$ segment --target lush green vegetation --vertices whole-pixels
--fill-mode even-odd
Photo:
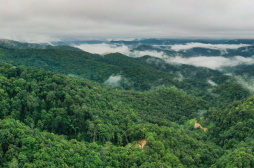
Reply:
[[[28,43],[21,42],[10,40],[4,39],[0,39],[0,44],[2,47],[14,49],[55,49],[72,50],[80,50],[77,48],[66,45],[56,45],[56,46],[45,44]]]
[[[56,167],[123,167],[191,167],[206,167],[215,162],[222,153],[222,149],[211,143],[206,143],[201,140],[197,140],[197,135],[188,136],[188,132],[167,127],[160,127],[150,124],[142,126],[147,129],[144,131],[145,135],[149,142],[149,146],[146,146],[143,151],[137,146],[136,141],[131,142],[124,146],[115,145],[110,142],[102,144],[95,143],[79,142],[74,139],[67,141],[64,136],[58,136],[46,132],[42,132],[37,129],[28,127],[15,120],[6,119],[4,120],[0,120],[0,139],[2,151],[1,153],[1,166],[6,167],[10,166],[17,167],[45,167],[49,166]]]
[[[126,91],[112,88],[83,79],[70,77],[23,66],[15,67],[5,64],[0,66],[0,105],[0,167],[227,167],[253,167],[253,115],[252,110],[253,98],[224,107],[220,111],[206,101],[187,94],[175,88],[160,88],[154,91],[139,92],[133,91]],[[195,118],[209,128],[208,132],[193,128]],[[148,142],[143,151],[137,146],[137,141],[145,138]]]
[[[2,104],[1,117],[10,116],[23,122],[28,125],[34,125],[46,130],[60,134],[65,134],[77,138],[99,139],[104,141],[109,140],[115,140],[116,143],[124,144],[129,139],[128,135],[122,136],[123,131],[128,133],[128,129],[132,129],[134,122],[141,123],[149,122],[161,125],[171,125],[170,122],[175,122],[182,123],[189,119],[197,116],[198,110],[203,110],[208,109],[208,104],[203,100],[186,94],[173,88],[171,89],[161,88],[154,92],[131,92],[108,88],[88,81],[66,76],[58,75],[33,68],[17,67],[17,68],[7,65],[3,65],[0,70],[1,74],[0,79]],[[97,125],[101,125],[104,131],[98,130]],[[120,125],[119,120],[124,120]],[[95,138],[94,132],[98,132]]]
[[[103,56],[92,54],[70,47],[44,47],[40,45],[25,44],[12,42],[12,45],[6,44],[0,48],[0,111],[0,167],[123,167],[133,168],[138,167],[177,167],[182,168],[193,167],[214,168],[235,167],[250,168],[254,167],[254,97],[251,97],[251,93],[232,77],[224,75],[218,71],[186,65],[167,64],[163,60],[146,56],[139,58],[131,58],[118,53]],[[102,84],[111,77],[116,75],[121,77],[117,88]],[[147,144],[142,151],[137,142],[142,139],[147,139]],[[207,132],[193,126],[195,121],[208,128]],[[140,50],[144,49],[148,46],[140,46]]]
[[[221,109],[222,110],[217,110],[210,112],[212,114],[208,117],[211,119],[216,123],[214,129],[211,131],[215,141],[219,144],[225,148],[231,148],[236,145],[240,142],[244,141],[248,138],[253,138],[253,134],[254,117],[254,99],[253,97],[243,102],[236,102],[229,106]]]
[[[120,76],[119,81],[116,81],[118,86],[126,90],[136,90],[141,91],[152,90],[162,86],[169,87],[175,87],[189,94],[200,97],[206,100],[215,102],[226,102],[225,98],[220,96],[220,94],[215,94],[211,91],[222,85],[230,88],[232,84],[239,89],[234,90],[235,94],[233,100],[240,100],[239,97],[247,97],[247,94],[242,94],[247,91],[231,77],[224,75],[218,71],[205,68],[186,65],[169,64],[160,59],[154,58],[149,56],[145,56],[140,58],[132,58],[118,53],[102,56],[77,50],[61,49],[12,49],[4,47],[0,47],[0,61],[16,65],[26,65],[67,75],[84,78],[97,82],[102,83],[108,80],[112,76]],[[214,86],[208,83],[208,79],[214,81],[217,85]]]

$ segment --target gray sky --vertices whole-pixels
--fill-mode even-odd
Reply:
[[[6,38],[16,40],[34,41],[32,42],[65,39],[104,39],[127,38],[149,38],[153,37],[158,38],[254,38],[254,0],[0,0],[0,38]]]

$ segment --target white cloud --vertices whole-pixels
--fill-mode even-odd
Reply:
[[[174,78],[180,82],[183,81],[184,78],[182,74],[180,73],[182,72],[176,72],[176,75],[179,77]]]
[[[103,43],[101,44],[86,44],[76,45],[75,47],[79,48],[87,52],[99,54],[104,55],[110,53],[114,53],[118,52],[131,57],[141,57],[147,55],[165,60],[166,62],[170,63],[189,64],[189,65],[205,67],[212,69],[221,69],[219,68],[230,66],[228,67],[236,66],[242,64],[254,64],[254,57],[248,57],[248,58],[240,56],[236,56],[229,58],[224,57],[220,56],[201,56],[186,58],[179,56],[174,57],[170,57],[162,51],[160,52],[154,50],[136,51],[138,50],[132,51],[131,51],[130,47],[126,45],[112,44]],[[224,48],[234,48],[241,47],[238,45],[226,45],[221,44],[217,45],[211,45],[221,49]]]
[[[217,84],[213,81],[209,79],[206,81],[212,86],[217,86]]]
[[[252,77],[238,76],[234,76],[234,77],[237,81],[239,84],[240,84],[245,88],[249,90],[250,92],[254,93],[254,78]]]
[[[131,57],[141,57],[147,55],[162,59],[167,58],[167,55],[163,52],[162,51],[160,52],[154,50],[136,51],[138,50],[132,51],[127,45],[109,44],[103,43],[101,44],[85,44],[77,45],[73,46],[81,49],[84,51],[97,54],[103,55],[111,53],[116,53],[118,52]]]
[[[121,45],[109,44],[103,43],[101,44],[87,44],[75,45],[74,47],[80,48],[81,49],[87,52],[93,53],[96,54],[100,54],[102,55],[110,53],[117,53],[117,52],[121,53],[126,54],[130,53],[129,48],[125,45]]]
[[[176,51],[185,50],[191,49],[197,47],[212,49],[224,50],[229,49],[237,49],[241,47],[246,47],[251,45],[243,44],[209,44],[193,42],[191,43],[181,44],[173,45],[172,44],[171,49]]]
[[[135,50],[134,52],[131,52],[127,55],[134,57],[141,57],[147,55],[152,56],[158,58],[164,59],[168,57],[165,53],[161,51],[161,52],[156,51],[152,50],[139,51]]]
[[[113,86],[119,86],[120,84],[120,80],[121,82],[122,76],[120,75],[115,75],[117,76],[112,75],[105,81],[105,85],[106,84]]]
[[[214,57],[210,57],[202,56],[186,58],[181,57],[177,56],[178,57],[173,57],[165,60],[169,63],[172,63],[187,64],[196,66],[205,67],[212,69],[219,69],[223,67],[229,67],[236,66],[242,64],[254,64],[254,57],[252,57],[246,58],[241,56],[237,56],[229,58],[221,57],[222,56]]]

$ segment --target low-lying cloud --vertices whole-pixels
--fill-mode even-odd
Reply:
[[[164,59],[168,57],[163,51],[157,52],[159,51],[151,50],[139,51],[135,50],[135,51],[129,53],[128,55],[132,57],[141,57],[147,55],[162,59]]]
[[[96,54],[104,55],[110,53],[117,53],[117,52],[125,54],[125,53],[129,53],[129,49],[128,46],[124,45],[120,45],[110,44],[102,43],[100,44],[87,44],[75,45],[74,47],[80,48],[81,49],[87,52],[93,53]]]
[[[242,76],[234,76],[234,77],[239,84],[243,87],[248,90],[252,93],[254,93],[254,79],[253,77],[249,77],[248,75],[248,77]]]
[[[112,75],[105,81],[105,84],[113,86],[117,87],[115,86],[120,86],[120,81],[122,80],[122,76],[120,75],[114,75],[116,76]]]
[[[140,51],[136,50],[131,50],[131,46],[126,45],[101,43],[102,44],[87,44],[75,45],[75,47],[79,48],[87,52],[103,55],[111,53],[121,53],[128,56],[133,57],[141,57],[147,55],[165,60],[168,63],[172,63],[185,64],[213,69],[219,69],[223,67],[231,67],[236,66],[242,64],[248,64],[246,65],[254,64],[254,57],[248,57],[248,58],[240,56],[236,56],[228,58],[220,56],[198,56],[186,58],[180,56],[170,57],[165,53],[163,51],[149,50]],[[249,46],[245,44],[213,44],[193,43],[188,43],[185,45],[175,45],[171,46],[173,47],[175,46],[175,50],[180,49],[188,49],[192,47],[197,47],[197,46],[205,48],[222,49],[220,50],[227,49],[236,49],[240,47]]]
[[[186,50],[198,47],[210,49],[224,50],[229,49],[237,49],[241,47],[246,47],[251,45],[243,44],[209,44],[193,42],[191,43],[181,44],[173,45],[172,44],[171,49],[177,51],[183,50]]]
[[[199,56],[197,57],[184,58],[182,57],[178,56],[176,57],[168,58],[166,61],[169,63],[173,63],[186,64],[195,66],[206,67],[212,69],[219,69],[223,67],[231,67],[236,66],[242,64],[248,64],[246,65],[254,64],[254,57],[244,58],[246,57],[239,56],[235,56],[230,58],[220,57],[222,56],[214,57]]]
[[[181,72],[176,72],[176,75],[179,76],[174,78],[180,82],[182,82],[184,79],[183,74],[182,76]]]
[[[126,45],[114,44],[100,43],[102,44],[87,44],[75,45],[73,46],[83,50],[84,51],[92,53],[97,54],[103,55],[111,53],[121,53],[128,56],[133,57],[141,57],[147,55],[154,56],[152,57],[160,58],[162,59],[167,57],[167,55],[162,51],[158,52],[160,51],[151,50],[139,51],[137,50],[131,51],[131,48]]]
[[[213,81],[209,79],[206,81],[212,86],[217,86],[217,84]]]

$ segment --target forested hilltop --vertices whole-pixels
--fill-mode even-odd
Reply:
[[[0,167],[95,167],[120,167],[125,168],[146,167],[209,168],[231,168],[235,167],[248,168],[254,167],[254,98],[250,88],[243,85],[236,77],[223,74],[223,72],[206,68],[180,64],[170,64],[161,59],[148,56],[134,58],[118,53],[103,55],[93,54],[68,46],[55,46],[40,44],[21,43],[13,41],[3,41],[0,45]],[[252,65],[241,65],[228,70],[243,78],[250,78]],[[141,141],[144,148],[140,147]]]
[[[1,167],[254,167],[253,124],[254,110],[253,98],[235,102],[224,107],[219,110],[204,100],[187,94],[175,88],[160,88],[154,91],[139,92],[133,91],[126,91],[112,88],[83,79],[70,77],[23,66],[16,67],[4,63],[0,67],[0,87],[1,114],[0,127],[0,149]],[[200,129],[194,129],[193,125],[196,120],[208,129],[207,133]],[[147,144],[142,151],[138,146],[137,140],[146,139]]]
[[[149,56],[145,56],[138,58],[129,57],[119,53],[108,54],[103,56],[97,54],[93,54],[79,50],[71,50],[68,48],[63,47],[60,49],[56,47],[52,48],[39,49],[31,47],[27,49],[14,48],[11,46],[6,45],[4,46],[0,46],[0,61],[4,63],[9,63],[13,65],[24,65],[31,66],[50,71],[71,76],[88,79],[100,83],[105,83],[109,85],[127,90],[145,91],[149,90],[153,90],[159,87],[174,87],[192,95],[200,97],[213,103],[218,102],[228,103],[236,100],[240,100],[249,96],[249,92],[236,81],[233,77],[225,75],[222,72],[202,67],[197,67],[189,65],[179,64],[169,64],[161,59]],[[225,94],[221,94],[222,89]]]

